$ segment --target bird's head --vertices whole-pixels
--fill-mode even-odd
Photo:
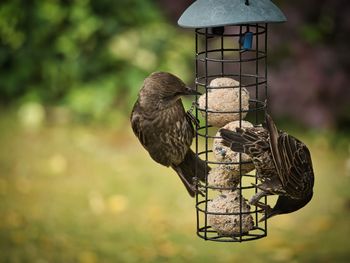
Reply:
[[[301,199],[293,199],[287,196],[279,196],[277,201],[275,205],[272,209],[267,209],[265,216],[260,220],[259,219],[260,222],[279,214],[285,214],[294,212],[302,208],[307,204],[309,203],[312,198],[313,194],[313,192],[309,192],[311,193]]]
[[[184,82],[173,74],[165,72],[154,72],[149,76],[145,79],[143,88],[140,92],[141,103],[144,104],[157,106],[159,108],[169,107],[175,103],[181,96],[192,95],[201,95],[197,91],[186,86]]]

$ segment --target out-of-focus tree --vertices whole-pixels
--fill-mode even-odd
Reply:
[[[155,70],[165,70],[175,73],[186,81],[193,81],[194,46],[192,30],[181,30],[176,24],[178,17],[194,1],[190,0],[173,1],[167,0],[122,0],[114,1],[102,0],[98,1],[86,0],[2,0],[0,6],[0,104],[9,104],[20,101],[35,100],[46,105],[63,104],[79,116],[98,119],[103,118],[111,109],[116,108],[124,112],[129,111],[144,77]],[[274,115],[294,118],[314,127],[348,127],[350,122],[350,93],[347,84],[349,80],[350,54],[348,50],[350,21],[348,14],[350,10],[350,2],[345,0],[323,0],[297,1],[275,0],[289,19],[282,25],[274,25],[270,27],[269,63],[270,103]]]
[[[0,36],[1,40],[0,53],[0,102],[5,105],[21,100],[36,100],[44,104],[65,104],[77,114],[83,116],[101,118],[110,108],[129,109],[145,76],[154,70],[169,70],[186,79],[191,65],[188,60],[191,54],[186,54],[187,50],[191,50],[192,42],[186,35],[177,34],[175,27],[168,24],[154,1],[136,0],[101,1],[81,0],[49,0],[45,1],[35,0],[5,0],[0,3]]]

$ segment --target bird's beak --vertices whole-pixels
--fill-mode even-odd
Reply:
[[[197,91],[189,87],[186,87],[186,88],[183,93],[182,95],[200,95],[202,94]]]

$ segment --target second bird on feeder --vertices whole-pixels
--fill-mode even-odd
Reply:
[[[256,186],[261,190],[251,198],[250,203],[258,206],[264,208],[266,212],[265,217],[261,221],[274,215],[290,213],[298,210],[305,206],[311,200],[313,195],[314,175],[310,153],[305,144],[292,136],[282,131],[278,131],[271,117],[266,114],[266,128],[260,127],[248,128],[244,129],[238,128],[234,131],[223,129],[219,130],[226,146],[227,145],[234,151],[244,153],[250,156],[257,170],[258,179],[263,182]],[[263,197],[269,195],[279,195],[277,202],[273,208],[272,208],[258,201]]]
[[[192,118],[185,111],[181,100],[181,96],[192,95],[200,95],[198,92],[187,87],[182,80],[169,73],[163,72],[155,72],[145,79],[137,100],[132,111],[130,120],[133,131],[143,146],[148,152],[154,161],[168,167],[172,167],[177,173],[187,189],[190,195],[194,196],[196,189],[193,180],[195,176],[196,162],[197,164],[197,176],[200,180],[204,180],[206,175],[210,169],[205,162],[197,158],[196,155],[190,148],[195,133],[192,124]]]

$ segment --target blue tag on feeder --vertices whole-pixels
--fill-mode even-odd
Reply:
[[[242,42],[243,49],[252,49],[253,37],[253,33],[251,32],[246,32],[243,37],[242,41],[243,43]]]

